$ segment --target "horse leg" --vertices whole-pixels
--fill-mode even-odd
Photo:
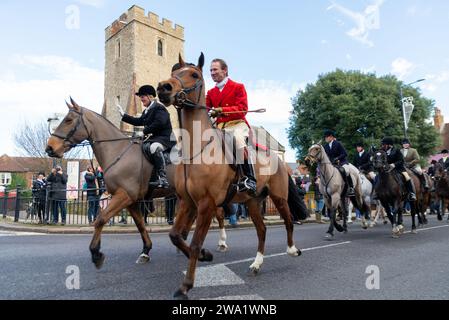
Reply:
[[[412,202],[410,203],[411,209],[412,224],[412,228],[411,232],[412,234],[416,234],[417,233],[416,229],[417,229],[415,221],[416,219],[416,215],[418,215],[418,220],[420,220],[418,209],[419,207],[417,202]]]
[[[174,245],[189,259],[191,255],[190,248],[185,241],[186,240],[191,227],[195,218],[195,211],[193,208],[193,203],[192,203],[181,198],[180,197],[178,210],[176,216],[175,222],[169,234],[171,240]]]
[[[137,258],[136,264],[144,264],[150,262],[150,258],[149,253],[152,248],[152,242],[145,227],[144,220],[141,213],[136,205],[131,205],[133,206],[128,207],[128,212],[129,211],[141,235],[143,243],[143,249],[141,255]]]
[[[329,217],[330,218],[328,231],[326,232],[325,239],[328,240],[333,240],[334,236],[334,224],[336,224],[336,210],[332,207],[328,209]]]
[[[226,252],[228,249],[228,245],[226,244],[227,236],[226,231],[224,225],[224,210],[220,207],[217,211],[216,217],[219,225],[219,229],[220,237],[218,243],[217,251],[222,252]]]
[[[248,212],[251,218],[256,229],[258,240],[258,248],[256,257],[254,261],[250,266],[250,270],[255,276],[259,272],[262,264],[263,264],[265,245],[266,231],[266,227],[263,221],[263,217],[261,214],[261,202],[256,199],[251,199],[246,203],[248,208]],[[292,228],[293,230],[293,224],[291,224]],[[275,200],[272,201],[275,202]]]
[[[101,233],[104,226],[110,219],[119,213],[123,209],[131,205],[132,201],[125,190],[121,189],[114,194],[109,204],[105,210],[101,210],[100,213],[95,222],[95,228],[94,235],[89,247],[92,257],[92,261],[95,265],[97,269],[100,269],[103,265],[105,258],[104,254],[100,252],[101,242]]]
[[[199,201],[195,232],[192,239],[190,247],[190,254],[188,270],[181,286],[174,294],[174,298],[179,299],[188,299],[187,293],[193,288],[197,261],[200,255],[200,251],[204,251],[202,247],[213,217],[216,211],[216,207],[212,198],[206,198]]]
[[[342,201],[342,205],[341,207],[343,218],[343,227],[342,232],[347,233],[348,231],[347,227],[348,213],[348,205],[346,201]],[[340,231],[339,229],[338,231]]]

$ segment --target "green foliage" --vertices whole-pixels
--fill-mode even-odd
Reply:
[[[26,180],[24,176],[21,174],[16,173],[12,173],[11,178],[11,185],[7,187],[9,188],[7,189],[16,189],[19,184],[22,189],[26,189],[28,185]]]
[[[400,98],[400,86],[404,84],[393,76],[377,77],[373,74],[364,74],[358,71],[344,71],[338,70],[321,76],[315,84],[309,84],[304,91],[299,91],[292,101],[294,110],[290,121],[291,125],[288,131],[291,146],[297,149],[297,153],[300,158],[304,157],[311,145],[323,139],[323,133],[325,129],[331,129],[336,131],[337,137],[343,144],[350,155],[350,162],[355,154],[355,143],[364,142],[367,147],[374,145],[378,147],[382,138],[386,136],[392,136],[398,144],[403,138],[403,123],[402,108]],[[412,87],[404,87],[404,96],[413,96],[415,108],[409,123],[408,136],[412,143],[412,147],[417,148],[422,158],[430,155],[440,143],[439,135],[429,120],[433,112],[434,102],[422,96],[419,90]]]

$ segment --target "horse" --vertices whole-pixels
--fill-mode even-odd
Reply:
[[[371,202],[373,190],[373,185],[363,172],[359,172],[359,177],[361,185],[361,189],[362,197],[366,204],[369,209],[370,207],[370,219],[368,220],[371,220]],[[348,208],[349,216],[350,218],[353,207],[353,206],[352,202],[349,202]],[[372,227],[374,226],[374,222],[370,222],[369,226]]]
[[[262,150],[251,151],[251,157],[256,158],[254,162],[257,181],[257,193],[255,197],[245,193],[237,193],[234,186],[239,176],[238,172],[226,156],[225,134],[214,126],[208,114],[208,109],[205,105],[205,83],[203,75],[204,54],[201,54],[197,65],[188,64],[179,56],[179,68],[173,71],[171,78],[159,83],[157,91],[159,99],[165,105],[174,105],[178,110],[182,139],[181,138],[183,156],[182,163],[176,167],[176,190],[179,200],[176,221],[170,233],[171,242],[189,258],[188,269],[181,285],[174,295],[175,299],[188,299],[188,293],[194,286],[197,261],[212,261],[213,255],[207,250],[201,248],[208,232],[211,220],[217,207],[230,203],[246,203],[250,215],[257,231],[258,241],[257,255],[249,270],[255,275],[260,271],[263,261],[265,246],[266,227],[260,213],[263,200],[269,195],[283,219],[287,232],[287,253],[291,256],[301,256],[301,251],[295,247],[293,239],[293,227],[288,202],[288,187],[291,179],[284,164],[275,153]],[[182,236],[186,231],[186,227],[196,218],[196,227],[189,247]]]
[[[403,219],[403,213],[405,204],[407,201],[407,192],[402,184],[402,175],[391,169],[388,163],[386,151],[378,150],[373,155],[373,164],[378,173],[378,176],[374,188],[378,198],[385,210],[392,226],[392,238],[398,238],[404,232]],[[412,223],[412,234],[417,234],[416,228],[415,217],[417,214],[419,219],[419,203],[422,199],[421,188],[419,179],[408,170],[410,176],[413,180],[413,184],[415,185],[417,200],[410,203],[411,207]]]
[[[315,144],[309,148],[306,160],[313,163],[318,163],[320,172],[320,191],[324,196],[325,204],[328,209],[330,216],[329,228],[325,235],[325,239],[330,240],[334,239],[334,226],[340,232],[347,233],[347,224],[348,208],[345,200],[346,196],[346,188],[344,180],[339,170],[333,166],[328,157],[323,146],[319,144]],[[354,182],[355,196],[350,198],[353,205],[363,213],[362,228],[368,229],[367,219],[370,220],[370,209],[362,196],[361,182],[359,178],[359,170],[354,166],[350,164],[350,173],[351,177]],[[343,216],[343,228],[336,220],[336,213],[339,208]]]
[[[445,214],[445,211],[449,204],[449,179],[448,174],[444,167],[441,163],[438,162],[433,165],[434,169],[435,191],[436,196],[440,203],[437,213],[438,215],[438,221],[442,221]]]
[[[81,107],[71,98],[71,104],[67,103],[69,111],[48,141],[46,151],[49,156],[60,158],[75,146],[86,140],[91,144],[95,156],[98,162],[105,170],[105,176],[106,188],[112,196],[110,203],[105,209],[101,209],[99,215],[94,224],[95,230],[93,238],[89,247],[93,262],[98,270],[104,265],[105,255],[100,251],[101,239],[101,233],[104,226],[112,217],[119,215],[122,209],[128,209],[135,222],[136,226],[140,233],[143,243],[143,249],[136,262],[141,265],[150,262],[149,253],[152,247],[152,242],[145,227],[140,210],[139,200],[175,195],[175,188],[151,190],[147,183],[152,172],[153,165],[146,159],[141,150],[141,139],[131,138],[122,133],[115,125],[100,115],[86,108]],[[216,214],[220,229],[219,251],[227,251],[226,236],[224,229],[224,214],[220,209]],[[175,168],[170,164],[167,168],[167,175],[171,185],[174,185],[174,178]]]

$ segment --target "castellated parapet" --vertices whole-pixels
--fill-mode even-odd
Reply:
[[[159,82],[170,77],[172,66],[178,62],[179,54],[184,55],[184,28],[178,25],[173,26],[172,22],[167,19],[159,20],[159,16],[153,13],[145,14],[145,10],[138,6],[133,6],[124,13],[105,30],[105,103],[102,114],[118,127],[126,131],[133,128],[121,123],[121,117],[116,107],[118,102],[130,115],[136,116],[143,111],[139,99],[134,97],[133,92],[143,85],[148,84],[157,87]],[[176,111],[171,107],[169,109],[174,127],[178,127]]]

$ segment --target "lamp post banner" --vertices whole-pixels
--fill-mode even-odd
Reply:
[[[405,116],[404,122],[405,120],[405,127],[406,131],[408,129],[408,125],[411,118],[412,112],[413,114],[414,106],[413,101],[413,97],[405,97],[407,98],[403,98],[402,103]]]
[[[67,173],[68,177],[67,186],[67,199],[71,199],[70,200],[79,198],[78,197],[79,181],[79,162],[77,161],[68,161],[67,166]]]

